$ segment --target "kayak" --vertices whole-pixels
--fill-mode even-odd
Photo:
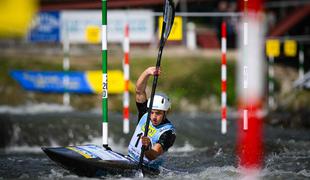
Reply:
[[[139,172],[138,163],[129,157],[114,151],[105,149],[106,148],[95,145],[83,145],[81,146],[55,147],[42,147],[42,149],[47,155],[51,159],[66,169],[75,173],[78,175],[83,176],[91,177],[111,175],[119,175],[123,176],[128,177],[136,176]],[[144,164],[141,167],[143,175],[150,176],[157,176],[161,171],[157,168],[151,167]]]

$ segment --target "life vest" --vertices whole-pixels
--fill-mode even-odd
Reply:
[[[147,113],[145,113],[140,120],[137,126],[129,144],[128,149],[128,155],[133,159],[138,162],[139,162],[139,156],[140,158],[142,144],[141,139],[144,134],[145,130],[145,126],[147,119]],[[161,124],[157,126],[153,126],[151,122],[150,122],[149,126],[148,137],[150,138],[151,144],[152,146],[156,144],[159,140],[160,136],[165,132],[171,130],[175,133],[175,129],[172,123],[168,122],[170,123]],[[148,163],[150,161],[148,158],[144,156],[144,163]]]

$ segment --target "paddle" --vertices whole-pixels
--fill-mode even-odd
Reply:
[[[164,0],[165,2],[163,16],[164,17],[160,41],[160,45],[158,53],[156,65],[156,69],[159,70],[161,62],[162,53],[165,43],[167,40],[171,30],[173,24],[175,13],[175,9],[173,0]],[[152,107],[153,105],[154,96],[156,89],[158,79],[158,75],[154,75],[151,94],[150,99],[150,106],[148,107]],[[152,108],[149,108],[148,111],[147,120],[145,125],[145,129],[144,136],[145,138],[147,135],[149,130],[150,116]],[[141,151],[138,168],[141,169],[142,167],[143,160],[144,156],[145,148],[146,147],[142,146]]]

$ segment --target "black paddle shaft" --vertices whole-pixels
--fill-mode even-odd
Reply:
[[[147,120],[145,126],[144,138],[145,136],[146,138],[149,130],[150,116],[152,108],[154,97],[157,85],[158,79],[158,74],[155,74],[153,80],[152,89],[150,99],[148,111]],[[162,44],[161,46],[158,55],[156,66],[156,70],[158,71],[160,67],[162,52],[164,46]],[[139,168],[142,168],[142,164],[146,147],[142,146],[141,153],[139,161]]]
[[[163,23],[161,36],[160,41],[160,45],[157,58],[156,67],[156,71],[158,72],[160,67],[161,61],[162,53],[166,40],[167,40],[171,30],[171,28],[173,24],[175,11],[174,6],[174,4],[172,0],[166,0],[166,2],[164,12],[164,19]],[[146,124],[145,123],[145,128],[144,137],[147,137],[149,129],[150,117],[151,111],[153,106],[153,102],[156,89],[158,80],[158,74],[156,73],[153,80],[152,89],[150,99]],[[142,146],[139,161],[138,168],[141,169],[142,167],[143,160],[146,147]]]
[[[159,70],[161,62],[162,52],[164,45],[164,43],[161,43],[161,47],[159,49],[157,61],[156,66],[156,71],[157,71],[155,75],[154,76],[153,80],[152,89],[151,93],[149,106],[148,111],[147,119],[144,136],[145,138],[147,135],[149,130],[150,116],[153,104],[154,97],[157,85],[158,79],[158,75],[157,73]],[[144,147],[143,149],[145,149]]]

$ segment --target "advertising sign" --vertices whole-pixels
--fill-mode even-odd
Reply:
[[[48,93],[62,93],[67,92],[71,93],[92,94],[98,94],[102,93],[102,71],[73,71],[69,72],[49,71],[28,71],[14,70],[9,73],[24,89],[28,91],[32,91]],[[116,70],[112,70],[108,72],[109,79],[108,80],[108,93],[115,94],[119,94],[124,92],[124,84],[125,84],[122,71]],[[130,82],[129,89],[132,93],[134,89],[134,86],[132,82]],[[69,80],[69,84],[65,87],[64,80],[66,76]]]
[[[129,25],[129,34],[130,42],[141,43],[147,43],[151,42],[154,36],[154,19],[153,12],[151,11],[146,10],[124,11],[118,11],[114,10],[116,11],[109,11],[108,14],[108,41],[113,42],[123,42],[124,36],[124,28],[127,21]]]
[[[30,91],[36,91],[49,93],[53,92],[54,93],[73,92],[78,93],[92,93],[91,89],[89,88],[88,84],[85,80],[83,72],[71,72],[69,76],[69,83],[68,88],[67,86],[65,90],[64,83],[65,72],[48,71],[50,72],[44,71],[12,71],[11,74],[12,77],[19,82],[24,89]]]
[[[284,45],[284,52],[286,56],[291,57],[295,57],[297,53],[297,42],[294,40],[285,40]]]
[[[275,39],[269,39],[271,40],[267,40],[266,43],[266,52],[267,56],[272,57],[278,57],[280,54],[280,41]]]
[[[39,13],[35,20],[35,25],[31,30],[29,36],[29,40],[32,42],[59,42],[60,40],[60,17],[59,12],[43,12]]]
[[[89,25],[91,26],[87,26],[86,31],[86,38],[87,42],[92,43],[99,43],[101,38],[100,29],[100,27],[98,26],[93,26]]]
[[[183,24],[182,26],[182,17],[178,16],[176,16],[174,20],[174,22],[169,36],[168,39],[169,40],[181,41],[183,37],[182,38],[183,33],[182,28]],[[161,34],[163,19],[162,15],[160,18],[159,16],[159,22],[158,20],[159,26],[159,39],[161,35]]]
[[[108,42],[123,42],[124,34],[124,27],[127,21],[129,23],[130,33],[130,41],[137,43],[146,43],[151,42],[154,35],[154,21],[153,12],[148,10],[132,10],[124,11],[116,10],[108,11]],[[101,29],[101,10],[68,10],[66,11],[62,11],[61,16],[62,31],[61,34],[64,35],[64,27],[66,27],[69,35],[69,39],[71,43],[86,43],[94,37],[90,34],[89,27],[97,27]]]

